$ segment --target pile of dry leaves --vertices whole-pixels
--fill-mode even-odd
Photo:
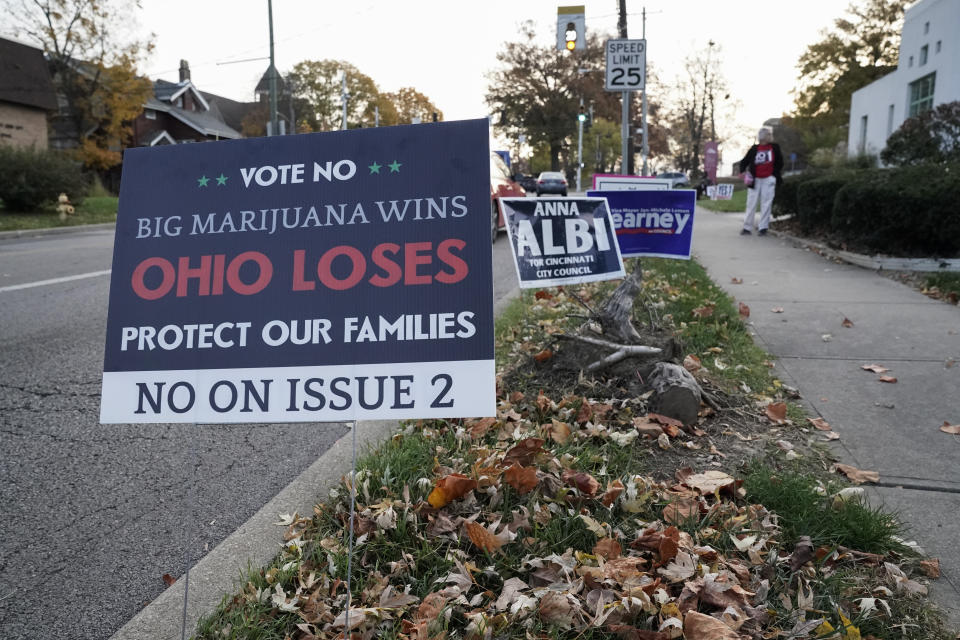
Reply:
[[[623,419],[626,402],[600,402],[572,395],[555,400],[542,393],[530,398],[516,392],[500,401],[497,418],[412,425],[392,443],[403,447],[403,439],[425,439],[433,445],[435,464],[416,481],[393,487],[363,470],[357,476],[356,548],[353,561],[354,593],[348,622],[345,577],[349,484],[310,518],[285,518],[286,546],[262,589],[251,584],[230,606],[272,605],[273,615],[291,615],[290,639],[343,638],[347,624],[352,639],[388,635],[419,640],[447,638],[577,637],[589,632],[635,640],[834,637],[852,640],[862,637],[852,619],[889,615],[887,599],[898,592],[917,593],[925,588],[883,557],[842,548],[814,548],[807,538],[788,550],[781,546],[776,514],[744,500],[739,482],[722,470],[679,469],[671,481],[610,471],[606,463],[616,449],[658,449],[672,440],[688,438],[671,421],[652,414]],[[825,611],[814,608],[817,576],[851,564],[875,566],[878,581]]]

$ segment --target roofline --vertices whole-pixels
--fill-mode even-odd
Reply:
[[[194,86],[190,80],[187,80],[181,89],[172,94],[170,97],[171,102],[184,93],[187,89],[191,89],[196,97],[197,97],[206,110],[210,109],[209,105],[200,93],[198,89]]]
[[[169,140],[170,144],[176,144],[176,141],[172,137],[166,130],[162,130],[158,135],[154,137],[152,141],[147,146],[155,146],[164,136]]]
[[[198,127],[196,123],[190,122],[187,118],[176,111],[172,109],[166,112],[168,113],[193,129],[205,135],[211,135],[223,138],[236,139],[225,135],[218,131],[214,131],[201,126]]]

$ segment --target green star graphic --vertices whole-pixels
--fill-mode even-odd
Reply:
[[[221,173],[219,177],[216,178],[217,184],[217,186],[225,186],[226,182],[228,178]]]
[[[400,168],[401,164],[395,160],[394,162],[389,164],[390,172],[392,173],[394,172],[399,173]]]
[[[199,187],[206,187],[209,181],[209,177],[208,179],[205,175],[198,179],[198,183]]]
[[[380,169],[382,166],[375,161],[375,162],[367,167],[370,169],[370,174],[378,174],[380,173]]]

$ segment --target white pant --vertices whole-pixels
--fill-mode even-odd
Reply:
[[[752,231],[755,211],[759,200],[760,210],[760,219],[758,225],[758,230],[764,230],[769,227],[776,184],[776,179],[773,175],[765,178],[755,178],[754,188],[748,188],[747,200],[743,228]]]

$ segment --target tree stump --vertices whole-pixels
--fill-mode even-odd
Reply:
[[[702,389],[694,377],[682,366],[667,362],[658,362],[651,370],[646,380],[647,384],[654,392],[651,398],[651,406],[654,412],[679,420],[687,427],[697,422],[702,395]]]
[[[624,344],[636,344],[641,338],[632,323],[632,314],[634,299],[640,292],[642,287],[642,268],[640,260],[636,260],[634,269],[623,281],[604,304],[598,315],[603,334],[612,341]]]

